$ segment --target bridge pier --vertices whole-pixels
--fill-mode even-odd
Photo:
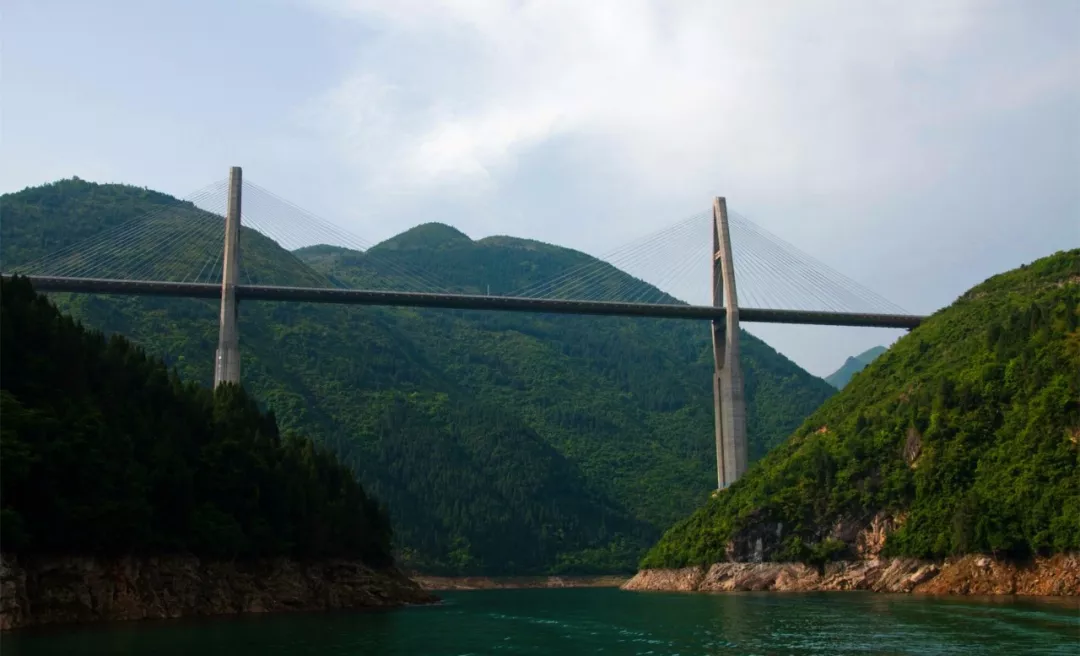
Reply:
[[[241,216],[241,200],[242,172],[240,167],[231,167],[229,178],[228,201],[225,219],[225,230],[219,327],[219,341],[215,356],[214,388],[224,383],[240,383],[240,361],[238,319],[238,302],[236,294],[239,264],[239,231]]]
[[[711,320],[714,356],[714,411],[718,488],[724,489],[740,478],[747,468],[748,456],[744,386],[739,357],[739,313],[726,202],[725,197],[716,197],[713,206],[713,253],[712,272],[713,306],[726,308],[724,321]]]

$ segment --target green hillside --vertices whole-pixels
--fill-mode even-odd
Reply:
[[[388,506],[404,564],[433,572],[597,571],[630,568],[663,528],[698,505],[715,485],[711,406],[711,356],[706,325],[659,320],[245,302],[240,312],[243,383],[274,412],[283,428],[301,430],[333,448],[356,470],[365,488]],[[499,293],[551,278],[591,258],[575,251],[506,236],[474,241],[448,226],[427,223],[373,248],[374,255],[321,245],[290,254],[259,234],[243,228],[241,240],[246,277],[285,284],[314,284],[312,269],[357,284],[371,275],[371,256],[427,271],[453,289]],[[5,270],[158,207],[178,205],[176,199],[133,187],[67,180],[1,197],[0,258]],[[124,334],[177,368],[184,378],[209,385],[217,334],[215,302],[181,299],[56,295],[58,303],[92,327]],[[752,336],[743,336],[752,458],[777,444],[833,391]],[[206,255],[191,253],[193,268]]]
[[[855,374],[861,371],[878,357],[887,351],[886,347],[878,346],[870,349],[856,356],[849,357],[841,367],[835,372],[824,378],[825,381],[838,389],[843,389]]]
[[[390,527],[384,512],[367,496],[348,468],[304,437],[280,435],[273,414],[263,414],[241,388],[230,385],[212,391],[181,379],[122,337],[90,332],[59,311],[24,279],[0,282],[0,454],[0,517],[3,551],[33,554],[118,555],[186,552],[217,558],[288,555],[295,558],[350,557],[379,566],[391,563]]]
[[[751,468],[743,479],[671,529],[643,560],[643,567],[672,567],[723,561],[730,541],[738,558],[747,544],[761,538],[766,560],[814,560],[851,554],[851,540],[837,538],[836,527],[848,522],[863,526],[878,512],[888,513],[902,525],[887,538],[885,554],[937,557],[974,551],[1015,556],[1080,549],[1080,252],[1071,249],[987,280],[908,334],[801,425],[787,441]]]

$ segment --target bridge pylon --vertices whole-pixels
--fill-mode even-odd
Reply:
[[[242,172],[240,167],[230,167],[225,228],[219,330],[219,341],[215,356],[214,388],[223,383],[240,383],[240,362],[238,316],[238,302],[236,294],[239,266],[239,232],[241,217],[241,202]]]
[[[715,197],[713,205],[713,244],[712,275],[713,307],[726,307],[725,320],[712,320],[712,339],[714,354],[714,411],[718,488],[723,490],[740,478],[747,468],[748,456],[744,386],[739,357],[739,312],[726,201],[725,197]]]

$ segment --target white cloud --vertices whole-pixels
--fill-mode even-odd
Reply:
[[[609,1],[480,2],[474,1],[322,0],[318,5],[372,29],[377,36],[359,48],[356,74],[313,104],[320,108],[320,122],[348,160],[381,186],[413,189],[449,185],[472,192],[490,189],[491,178],[552,136],[583,134],[597,140],[615,166],[645,191],[670,193],[673,187],[693,187],[718,178],[748,189],[786,189],[793,193],[827,193],[853,189],[908,189],[938,172],[920,132],[961,113],[981,97],[962,96],[963,89],[927,88],[925,79],[948,75],[948,58],[980,20],[977,2],[783,2],[753,3]]]
[[[1002,0],[772,0],[766,2],[625,0],[309,0],[338,23],[358,28],[350,75],[311,103],[304,116],[358,182],[356,196],[396,217],[363,230],[406,226],[424,220],[447,220],[477,237],[496,232],[538,238],[597,253],[680,218],[676,212],[707,208],[712,194],[726,193],[734,208],[761,220],[755,209],[770,213],[766,227],[857,278],[917,312],[931,310],[985,275],[1020,263],[1005,255],[977,256],[987,263],[976,275],[961,250],[990,252],[1024,235],[1006,208],[985,194],[993,185],[1016,179],[1015,202],[1066,208],[1080,199],[1058,183],[1068,153],[1052,147],[1080,87],[1080,34],[1064,17],[1080,18],[1080,4]],[[846,355],[844,342],[828,350],[807,348],[802,337],[793,337],[792,350],[817,352],[813,369],[825,372]],[[910,255],[930,252],[940,256],[911,275]],[[1038,115],[1057,122],[1040,126]]]

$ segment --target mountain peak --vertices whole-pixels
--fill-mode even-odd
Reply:
[[[826,382],[832,385],[838,389],[843,389],[855,374],[862,370],[887,350],[884,346],[876,346],[856,356],[849,356],[841,367],[836,371],[825,378]]]
[[[887,348],[883,346],[876,346],[867,350],[855,357],[855,359],[864,364],[868,365],[875,359],[887,351]]]
[[[459,230],[451,226],[436,222],[429,222],[414,227],[374,246],[371,250],[402,250],[425,249],[440,249],[449,246],[473,242],[470,238]]]

